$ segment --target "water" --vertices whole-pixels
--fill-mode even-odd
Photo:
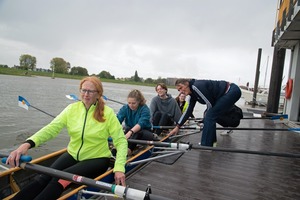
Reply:
[[[0,134],[1,138],[0,143],[0,153],[8,153],[16,148],[30,136],[44,126],[50,122],[53,118],[47,115],[42,112],[30,107],[28,111],[18,106],[18,96],[24,97],[31,105],[44,111],[54,116],[60,113],[68,104],[73,102],[64,95],[71,94],[79,95],[79,80],[63,79],[58,78],[54,79],[47,77],[28,77],[4,75],[0,75],[0,85],[1,89],[0,104]],[[156,94],[154,87],[140,86],[123,84],[107,83],[104,82],[104,95],[110,99],[126,103],[127,96],[130,90],[135,89],[139,89],[145,96],[148,105],[150,104],[151,100]],[[61,149],[66,147],[69,140],[66,130],[63,130],[61,134],[56,138],[40,146],[40,147],[29,150],[29,154],[35,158]],[[197,104],[194,113],[195,117],[202,117],[202,114],[206,106],[204,105]],[[106,101],[107,105],[113,108],[116,113],[120,109],[122,105],[110,101]],[[179,92],[174,89],[169,89],[168,92],[175,98]]]

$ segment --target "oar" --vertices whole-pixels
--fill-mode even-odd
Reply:
[[[28,107],[31,107],[48,115],[54,118],[55,116],[52,115],[32,105],[23,97],[21,96],[19,96],[19,101],[18,105],[23,108],[27,110],[28,110]]]
[[[20,166],[23,169],[27,169],[31,170],[51,176],[61,179],[67,180],[76,183],[99,189],[105,190],[117,195],[117,196],[122,197],[125,199],[139,200],[143,200],[149,197],[149,199],[154,200],[170,200],[170,199],[156,195],[152,194],[139,190],[127,187],[122,186],[99,181],[79,175],[73,174],[55,169],[35,164],[29,163],[21,163]]]
[[[257,151],[248,150],[236,149],[225,148],[215,147],[199,146],[195,146],[192,144],[176,143],[158,142],[154,141],[136,140],[132,139],[128,139],[129,144],[130,143],[140,144],[155,145],[153,146],[168,147],[173,149],[184,150],[197,149],[204,150],[219,151],[224,152],[239,153],[252,154],[263,155],[272,156],[283,157],[300,158],[300,154],[286,153],[271,152]]]
[[[66,95],[67,98],[71,100],[78,101],[79,101],[79,99],[76,95],[72,94],[68,94],[70,95]]]
[[[276,120],[280,119],[278,120],[288,119],[288,115],[286,114],[283,114],[279,115],[270,116],[260,117],[245,117],[241,118],[241,120],[256,119],[265,119]],[[203,120],[203,118],[189,118],[188,120],[200,121],[201,123]]]
[[[125,105],[125,103],[122,103],[122,102],[111,99],[103,95],[104,96],[102,96],[104,100],[108,100],[122,105]]]
[[[109,98],[104,95],[102,96],[104,100],[112,101],[113,102],[123,105],[125,105],[125,103],[120,102]],[[71,95],[66,95],[67,98],[71,100],[78,101],[79,100],[77,96],[73,94],[69,94]]]
[[[231,127],[216,127],[216,130],[249,130],[266,131],[289,131],[300,132],[300,128],[249,128]],[[153,129],[171,129],[175,128],[175,126],[153,126]],[[197,127],[199,126],[191,127],[187,127],[183,126],[179,128],[182,129],[190,129],[199,130],[203,130],[203,127]]]
[[[20,96],[19,97],[19,101],[18,105],[23,108],[27,110],[28,110],[28,108],[29,106],[35,109],[44,113],[44,114],[48,114],[47,115],[52,117],[55,118],[55,116],[40,109],[31,105],[24,97]],[[76,95],[72,94],[68,95],[66,95],[67,98],[71,100],[78,101],[79,101],[78,97]]]

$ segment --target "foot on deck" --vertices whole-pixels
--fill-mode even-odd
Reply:
[[[201,151],[207,152],[211,152],[214,150],[206,149],[201,149]],[[217,147],[217,142],[214,142],[212,147]],[[199,142],[198,145],[201,146],[201,142]],[[203,147],[205,147],[204,145]]]
[[[232,132],[233,134],[233,130],[226,130],[224,131],[223,131],[219,134],[222,136],[227,136],[231,134]]]

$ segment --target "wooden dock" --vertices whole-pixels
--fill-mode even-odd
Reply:
[[[231,200],[235,199],[239,200],[268,199],[300,199],[300,158],[294,158],[247,154],[239,153],[215,152],[192,149],[179,158],[176,162],[172,164],[175,158],[170,158],[151,162],[128,178],[126,184],[133,188],[145,190],[148,184],[151,184],[152,193],[173,199],[184,200],[194,200],[199,199],[208,200],[212,199],[217,200]],[[221,136],[218,130],[218,147],[237,149],[243,149],[257,151],[275,152],[300,154],[300,133],[289,131],[256,131],[248,130],[236,131],[236,130],[228,136]],[[242,120],[239,127],[266,128],[289,128],[282,124],[274,124],[271,120],[263,119],[254,119],[250,120]],[[186,137],[184,140],[196,145],[200,141],[201,133]]]

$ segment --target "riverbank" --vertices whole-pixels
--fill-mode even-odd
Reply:
[[[6,75],[21,76],[31,77],[40,76],[52,78],[52,72],[51,72],[31,71],[19,69],[10,68],[6,68],[0,67],[0,74]],[[151,84],[151,83],[138,82],[123,80],[117,79],[119,80],[101,78],[102,83],[103,82],[124,84],[137,85],[155,87],[156,84],[155,83]],[[84,76],[73,75],[67,74],[62,74],[56,73],[55,76],[55,78],[61,78],[70,79],[81,80]],[[173,88],[175,87],[173,86],[167,86]]]

